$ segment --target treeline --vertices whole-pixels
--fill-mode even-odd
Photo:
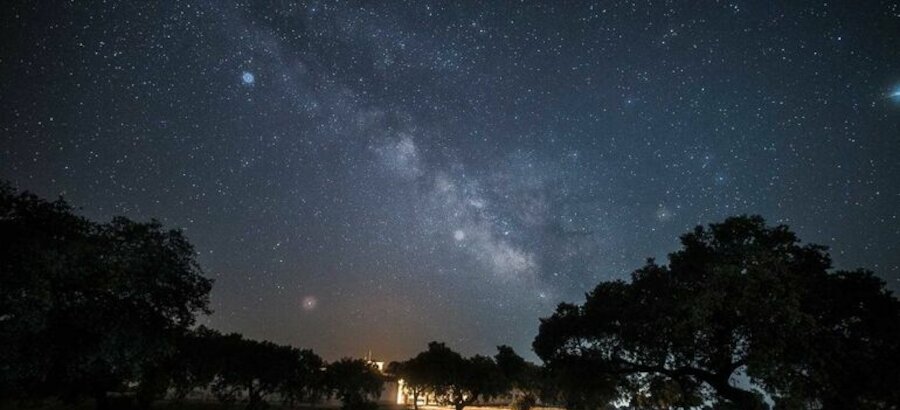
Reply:
[[[458,409],[505,396],[514,408],[525,410],[538,402],[579,410],[601,409],[620,402],[637,409],[699,408],[734,409],[898,409],[900,400],[900,304],[881,278],[866,270],[834,270],[826,247],[803,243],[785,226],[768,226],[761,217],[740,216],[687,232],[665,265],[650,260],[627,280],[601,282],[581,304],[561,303],[552,315],[542,319],[532,347],[544,363],[540,366],[526,362],[511,349],[502,345],[495,356],[464,357],[439,342],[430,343],[428,349],[405,361],[391,363],[385,373],[404,379],[414,407],[421,398]],[[365,361],[347,359],[328,364],[310,351],[220,333],[194,324],[196,314],[207,313],[212,282],[202,275],[192,247],[179,231],[163,229],[158,222],[140,223],[117,217],[108,223],[96,223],[76,215],[64,201],[49,202],[0,183],[0,402],[52,399],[74,402],[91,396],[101,408],[110,406],[109,392],[127,393],[145,407],[169,393],[176,399],[200,388],[227,402],[242,400],[248,408],[260,408],[276,396],[288,405],[338,397],[347,408],[373,408],[385,377]]]
[[[237,334],[223,335],[206,327],[194,328],[196,314],[210,313],[208,296],[212,285],[195,261],[195,251],[179,230],[165,230],[158,222],[140,223],[119,217],[108,223],[97,223],[77,215],[64,200],[49,202],[29,193],[16,193],[8,184],[0,183],[0,376],[0,402],[37,403],[52,398],[70,404],[92,397],[99,409],[124,406],[123,396],[145,408],[172,392],[176,399],[198,389],[207,390],[223,402],[244,401],[247,408],[264,407],[268,396],[276,394],[288,405],[336,396],[348,407],[372,407],[368,399],[380,393],[384,377],[366,361],[347,359],[328,364],[311,351],[246,339]]]
[[[651,260],[632,273],[630,281],[617,280],[599,283],[582,304],[561,303],[550,317],[542,319],[532,347],[543,362],[542,368],[527,363],[505,346],[494,359],[480,356],[465,359],[438,343],[432,343],[427,351],[393,366],[408,382],[413,395],[429,395],[458,410],[471,403],[514,392],[513,408],[526,408],[538,401],[575,410],[601,409],[613,403],[626,403],[632,409],[705,408],[755,410],[769,409],[900,409],[900,303],[883,280],[866,270],[834,270],[826,247],[803,243],[785,226],[769,226],[759,216],[740,216],[693,230],[681,237],[682,248],[670,254],[667,266]]]
[[[209,392],[223,403],[244,402],[248,409],[263,408],[274,397],[290,408],[300,404],[318,403],[325,398],[340,398],[345,408],[360,410],[375,407],[370,399],[380,394],[385,376],[370,363],[360,359],[343,359],[329,364],[310,350],[247,339],[238,334],[223,334],[201,326],[195,330],[187,332],[178,339],[171,354],[164,359],[149,366],[140,374],[134,389],[138,403],[146,407],[152,402],[166,397],[178,401],[197,391]]]
[[[431,402],[436,404],[453,406],[456,410],[460,410],[469,405],[486,402],[501,397],[510,399],[509,403],[515,410],[526,410],[537,404],[537,397],[546,386],[542,381],[540,368],[536,365],[526,361],[509,346],[499,346],[497,354],[493,358],[480,355],[465,358],[442,343],[430,342],[427,350],[406,361],[389,363],[387,371],[403,379],[412,404],[417,410],[419,401]]]

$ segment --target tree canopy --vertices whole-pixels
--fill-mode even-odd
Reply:
[[[515,409],[528,409],[538,396],[573,410],[597,410],[622,399],[636,408],[696,407],[711,404],[717,408],[762,409],[772,404],[779,409],[892,409],[900,405],[900,302],[870,270],[835,270],[826,247],[803,243],[785,225],[770,226],[759,216],[740,216],[693,230],[681,237],[681,248],[668,256],[668,265],[651,260],[631,274],[631,281],[605,281],[587,294],[584,304],[561,303],[550,317],[542,319],[532,348],[545,363],[544,370],[524,360],[509,346],[498,346],[497,355],[464,357],[438,341],[408,361],[392,363],[388,371],[404,379],[416,403],[423,392],[457,409],[513,391]],[[311,351],[193,326],[196,315],[208,312],[211,281],[203,276],[190,243],[179,230],[166,230],[156,221],[142,223],[119,217],[100,224],[77,215],[65,201],[47,201],[0,184],[0,347],[0,398],[56,397],[67,401],[89,395],[106,408],[106,393],[136,386],[137,397],[145,406],[173,388],[178,398],[197,388],[210,388],[223,402],[245,398],[247,408],[260,408],[276,392],[288,404],[312,402],[327,394],[340,398],[346,408],[368,409],[381,390],[384,377],[365,360],[344,359],[327,365]]]
[[[353,410],[364,410],[376,408],[371,399],[380,395],[384,380],[377,368],[365,360],[345,358],[329,364],[326,371],[327,384],[335,397],[341,400],[344,409]]]
[[[421,392],[427,392],[433,394],[439,403],[451,405],[459,410],[480,400],[486,400],[509,391],[509,383],[495,361],[490,357],[479,355],[465,358],[442,343],[430,342],[427,350],[408,360],[393,366],[412,388],[415,401]]]
[[[201,368],[212,365],[213,369],[203,372],[207,374],[214,374],[211,384],[213,391],[220,400],[227,402],[233,401],[245,395],[248,410],[263,407],[267,396],[277,392],[290,402],[303,402],[314,401],[321,395],[324,388],[321,368],[325,364],[320,358],[310,351],[264,341],[247,339],[238,334],[221,335],[216,332],[210,332],[204,337],[202,345],[206,351],[201,357],[202,362],[192,362]],[[191,358],[184,358],[190,364]]]
[[[159,222],[138,223],[119,216],[106,223],[96,223],[78,215],[64,200],[49,202],[29,193],[16,193],[7,183],[0,183],[0,347],[0,399],[40,399],[53,397],[72,402],[86,396],[94,398],[99,408],[109,407],[107,392],[133,389],[140,404],[147,407],[173,387],[176,399],[197,388],[210,388],[223,402],[246,398],[247,409],[262,407],[266,397],[276,392],[289,404],[315,401],[326,392],[322,360],[311,351],[243,338],[240,334],[223,335],[205,327],[192,329],[197,314],[210,313],[208,296],[213,282],[203,276],[190,243],[179,230],[165,230]]]
[[[179,230],[166,230],[156,221],[141,224],[119,216],[108,223],[95,223],[77,215],[64,200],[49,202],[28,193],[17,193],[6,184],[0,184],[0,340],[0,369],[0,389],[4,396],[54,396],[65,398],[94,395],[102,408],[107,391],[117,389],[124,381],[137,379],[149,363],[160,361],[171,352],[175,337],[192,325],[196,314],[208,312],[208,296],[212,281],[204,277],[194,258],[194,249]]]
[[[387,372],[403,380],[406,388],[411,395],[414,409],[418,409],[418,401],[420,397],[430,391],[430,379],[428,363],[426,363],[418,356],[402,362],[392,362],[388,365]]]
[[[261,409],[276,393],[286,405],[292,407],[301,403],[314,403],[327,394],[323,360],[310,350],[249,339],[237,333],[225,334],[202,326],[197,329],[186,333],[179,339],[176,350],[168,359],[158,363],[152,375],[158,377],[149,385],[148,400],[158,399],[168,387],[174,390],[173,398],[179,400],[196,389],[208,389],[223,403],[243,402],[247,409]],[[146,380],[142,379],[138,388],[138,396],[144,389]],[[159,385],[163,390],[152,390]]]
[[[610,397],[661,402],[666,406],[688,406],[710,401],[740,409],[766,408],[765,395],[779,408],[895,408],[900,402],[896,386],[900,386],[900,303],[869,270],[833,271],[829,255],[823,246],[802,244],[786,226],[769,227],[760,216],[744,216],[697,228],[681,237],[682,248],[669,255],[669,265],[661,265],[652,260],[632,274],[631,281],[604,281],[588,294],[583,305],[561,304],[553,315],[542,320],[533,348],[549,367],[565,374],[580,369],[591,369],[583,374],[606,387]]]
[[[498,369],[505,383],[504,389],[512,393],[513,399],[511,405],[514,410],[527,410],[536,404],[541,391],[541,367],[527,361],[516,353],[510,346],[502,345],[497,347],[497,352],[494,357]]]

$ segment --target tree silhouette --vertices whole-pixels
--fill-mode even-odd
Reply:
[[[48,202],[28,193],[17,193],[7,184],[0,184],[0,341],[4,347],[0,356],[0,389],[5,397],[54,396],[70,400],[85,395],[94,396],[100,409],[107,406],[107,392],[121,388],[125,381],[139,379],[143,370],[172,352],[175,338],[192,324],[197,313],[206,312],[211,281],[205,278],[195,261],[193,248],[180,231],[163,229],[159,222],[139,223],[118,216],[109,223],[99,224],[76,215],[63,200]]]
[[[430,342],[426,351],[420,353],[405,363],[412,363],[414,367],[416,376],[416,383],[435,395],[440,403],[451,405],[460,410],[474,403],[480,399],[488,399],[508,391],[508,384],[496,363],[489,357],[477,355],[467,359],[448,348],[444,343]]]
[[[311,350],[303,349],[292,349],[291,356],[292,365],[288,369],[288,373],[284,375],[279,392],[285,404],[291,407],[299,403],[316,403],[327,394],[326,375],[322,369],[326,366],[324,361]]]
[[[221,402],[230,403],[244,399],[246,409],[256,409],[265,407],[267,398],[277,392],[288,407],[303,402],[315,402],[324,392],[323,360],[311,351],[267,342],[247,339],[235,333],[225,335],[205,327],[201,327],[185,335],[179,342],[177,354],[162,366],[170,379],[169,385],[174,388],[176,398],[182,398],[191,391],[198,388],[209,388]]]
[[[502,345],[497,347],[498,352],[494,357],[497,367],[506,383],[504,390],[513,392],[513,401],[510,405],[516,410],[527,410],[536,404],[537,396],[540,392],[540,368],[536,365],[526,361],[520,356],[510,346]]]
[[[593,361],[572,357],[561,357],[545,365],[541,388],[541,398],[546,403],[560,404],[570,410],[587,410],[604,409],[617,398],[617,390],[619,382],[619,378],[607,372]]]
[[[197,389],[210,387],[229,358],[223,357],[220,340],[225,336],[214,330],[201,326],[194,330],[185,333],[178,340],[175,353],[162,364],[166,369],[163,373],[170,377],[168,387],[173,388],[175,400],[182,400],[191,392]]]
[[[418,398],[429,391],[429,378],[428,369],[423,361],[417,357],[401,362],[392,362],[388,364],[387,372],[400,378],[404,381],[405,388],[412,394],[413,408],[418,410]]]
[[[366,410],[378,408],[376,404],[370,400],[380,394],[384,380],[378,369],[365,360],[345,358],[329,364],[326,371],[327,383],[335,396],[341,400],[343,409],[352,410]]]
[[[765,391],[780,409],[817,406],[828,409],[857,408],[891,408],[899,405],[897,387],[900,383],[900,303],[885,288],[885,283],[867,271],[833,272],[825,247],[802,244],[786,226],[767,227],[762,217],[732,217],[706,228],[700,227],[681,237],[682,249],[669,255],[668,266],[651,261],[633,273],[631,282],[616,281],[600,283],[588,296],[583,305],[561,304],[552,316],[542,320],[533,348],[549,367],[564,371],[585,366],[607,380],[618,397],[630,397],[634,392],[656,386],[657,398],[666,390],[670,406],[690,405],[700,397],[742,410],[766,407],[759,393],[735,383],[737,377],[744,377],[755,387]]]
[[[237,334],[231,334],[211,339],[207,347],[219,358],[219,368],[212,384],[214,393],[224,402],[231,402],[245,394],[247,409],[257,409],[264,406],[266,397],[276,392],[288,392],[293,395],[306,393],[314,388],[312,384],[318,371],[314,366],[321,366],[322,361],[310,352],[303,352],[289,346],[280,346],[267,341],[257,341],[244,338]]]

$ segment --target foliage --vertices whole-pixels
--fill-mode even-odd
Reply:
[[[294,353],[292,347],[276,345],[266,341],[262,342],[246,339],[237,334],[231,334],[215,339],[216,343],[210,343],[207,348],[213,349],[217,357],[221,357],[219,372],[213,382],[213,391],[223,402],[229,402],[234,400],[242,394],[246,394],[247,408],[252,409],[263,407],[265,397],[279,390],[284,380],[293,371]]]
[[[510,404],[510,408],[513,410],[529,410],[537,404],[537,400],[535,396],[531,394],[523,394],[515,396]]]
[[[513,392],[513,400],[510,406],[515,410],[528,410],[537,403],[537,397],[540,393],[541,387],[540,367],[532,363],[526,361],[520,356],[510,347],[505,345],[497,346],[498,353],[493,357],[506,384],[505,390]]]
[[[543,319],[533,347],[550,369],[565,373],[587,367],[605,381],[611,398],[651,397],[669,407],[694,405],[706,398],[734,408],[753,409],[766,407],[759,393],[733,384],[734,377],[747,377],[752,385],[765,390],[781,408],[817,406],[824,408],[888,408],[898,405],[900,354],[900,303],[870,271],[832,272],[830,258],[823,246],[803,245],[786,226],[768,227],[761,217],[734,217],[706,228],[700,227],[681,237],[682,249],[670,255],[668,267],[651,261],[633,273],[631,282],[616,281],[600,283],[581,306],[562,303],[551,317]],[[563,377],[560,381],[563,390],[585,382]]]
[[[169,385],[174,389],[175,399],[182,399],[193,390],[210,386],[217,377],[223,365],[223,361],[227,359],[220,356],[219,341],[223,336],[218,332],[201,325],[199,328],[184,334],[179,338],[175,354],[163,364],[170,379]]]
[[[406,389],[411,393],[414,409],[418,410],[418,401],[421,396],[429,391],[429,380],[428,369],[422,360],[417,357],[401,362],[392,362],[388,364],[387,372],[400,378],[404,381]]]
[[[181,396],[196,388],[209,387],[221,402],[230,403],[245,397],[246,409],[266,407],[266,398],[277,392],[286,403],[291,406],[300,402],[312,402],[318,400],[324,390],[322,369],[323,361],[311,351],[298,349],[290,346],[277,345],[270,342],[247,339],[238,334],[223,335],[215,331],[202,327],[183,338],[178,355],[173,358],[169,372],[173,376],[172,385]]]
[[[545,368],[541,388],[541,400],[547,403],[559,404],[570,410],[591,410],[603,408],[617,397],[618,378],[605,372],[597,363],[593,361],[568,358],[559,358]]]
[[[365,360],[345,358],[328,365],[326,373],[327,384],[335,396],[341,400],[344,409],[351,410],[366,410],[378,408],[370,399],[380,394],[384,380],[378,369]]]
[[[279,391],[285,404],[291,407],[300,403],[318,403],[327,392],[325,374],[322,370],[325,366],[324,361],[312,351],[307,349],[291,349],[291,364],[288,368],[287,374],[283,377],[282,384]]]
[[[488,399],[509,391],[508,384],[494,360],[485,356],[477,355],[470,358],[464,358],[441,343],[431,342],[428,346],[428,350],[420,353],[400,366],[407,376],[412,378],[414,384],[427,391],[433,393],[442,404],[452,405],[458,410],[472,404],[480,399]]]
[[[734,217],[681,236],[682,249],[670,254],[668,266],[651,261],[633,273],[630,280],[599,283],[582,305],[560,304],[553,315],[542,320],[533,348],[546,364],[543,370],[527,362],[507,346],[500,346],[494,358],[478,355],[466,358],[437,341],[408,361],[390,364],[389,371],[405,380],[415,399],[426,392],[457,409],[513,391],[513,409],[528,410],[540,398],[576,410],[603,409],[615,400],[628,400],[635,409],[700,407],[711,402],[717,408],[764,409],[763,392],[781,409],[898,408],[900,397],[900,303],[871,271],[834,271],[825,247],[802,244],[786,226],[768,227],[760,217]],[[0,183],[0,347],[0,397],[22,399],[94,397],[99,407],[108,406],[107,393],[136,385],[136,397],[145,408],[172,388],[178,398],[195,389],[209,387],[224,403],[246,398],[247,409],[265,407],[266,398],[278,392],[287,405],[316,401],[325,394],[339,397],[347,409],[371,409],[383,385],[383,376],[366,361],[346,359],[327,365],[312,352],[192,326],[197,313],[208,313],[210,284],[194,260],[195,251],[180,231],[164,230],[158,222],[140,223],[120,217],[102,225],[79,216],[62,200],[50,202]]]
[[[69,399],[92,394],[102,408],[106,403],[106,392],[122,388],[124,381],[138,379],[149,364],[163,359],[172,352],[175,338],[192,324],[197,313],[207,312],[211,281],[205,278],[195,261],[193,248],[180,231],[163,229],[159,222],[140,223],[119,217],[103,225],[77,216],[64,200],[49,202],[28,193],[15,193],[7,184],[0,184],[0,339],[0,369],[0,391],[4,397],[31,397],[52,396]]]

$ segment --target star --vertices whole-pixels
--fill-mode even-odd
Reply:
[[[304,297],[302,301],[302,308],[306,311],[310,311],[314,310],[317,306],[318,302],[317,298],[314,296],[310,295],[305,297]]]
[[[1,119],[0,179],[52,198],[59,192],[102,221],[121,214],[160,219],[167,228],[188,228],[203,271],[218,277],[211,293],[218,309],[211,319],[224,328],[303,346],[321,346],[323,356],[340,357],[373,347],[351,315],[390,305],[390,320],[379,321],[379,338],[400,361],[422,349],[421,340],[441,340],[449,334],[468,339],[454,349],[493,355],[479,340],[483,334],[509,334],[517,350],[529,354],[539,308],[577,300],[603,280],[624,279],[648,257],[661,257],[677,248],[677,235],[734,214],[757,214],[804,231],[803,240],[821,244],[839,235],[840,265],[870,267],[900,290],[900,235],[896,213],[900,198],[885,187],[900,186],[900,173],[889,159],[900,155],[894,136],[900,105],[900,73],[891,70],[897,39],[885,37],[880,25],[852,25],[861,16],[882,16],[880,2],[857,2],[852,11],[821,4],[801,20],[776,22],[777,32],[714,29],[735,22],[717,6],[694,10],[687,2],[672,2],[664,27],[633,24],[631,5],[614,1],[592,11],[579,5],[519,6],[513,19],[502,4],[403,7],[392,1],[364,7],[344,1],[304,9],[274,1],[245,8],[242,1],[221,0],[179,16],[178,39],[193,47],[170,47],[171,23],[166,12],[136,16],[115,5],[75,2],[65,9],[13,6],[0,28],[11,43],[0,89],[5,114]],[[53,35],[78,39],[79,48],[48,40],[33,28],[47,21],[60,22]],[[768,21],[770,9],[740,7],[741,21]],[[99,29],[83,28],[97,18],[132,22]],[[809,81],[795,81],[802,67],[817,67]],[[422,322],[413,338],[380,336],[405,334]],[[237,313],[255,308],[253,323]],[[220,21],[207,16],[228,16],[227,34]],[[577,22],[570,30],[553,22]],[[44,83],[33,83],[37,66]],[[441,24],[416,24],[437,17]],[[87,131],[75,139],[69,129]]]
[[[656,212],[656,217],[658,221],[663,222],[667,221],[671,219],[673,215],[671,210],[667,207],[663,205],[659,205],[659,206]]]
[[[241,79],[244,85],[250,86],[255,84],[255,78],[254,74],[248,71],[244,71],[242,74]]]

